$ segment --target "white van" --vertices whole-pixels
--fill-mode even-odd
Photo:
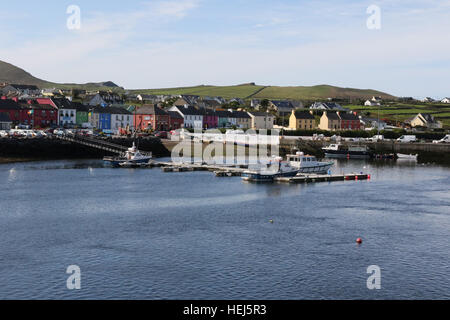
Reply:
[[[445,143],[450,143],[450,135],[446,135],[445,137],[440,140],[434,140],[433,142],[434,144]]]
[[[401,137],[397,139],[397,142],[403,143],[416,142],[417,140],[416,136],[414,135],[405,135],[401,136]]]

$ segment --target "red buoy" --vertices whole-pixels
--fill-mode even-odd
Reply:
[[[363,244],[361,243],[363,242],[361,238],[359,238],[355,241],[359,244]]]

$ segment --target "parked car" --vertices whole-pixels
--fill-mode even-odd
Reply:
[[[65,134],[64,130],[60,129],[55,129],[53,132],[54,136],[55,135],[61,136]]]
[[[446,135],[445,137],[439,140],[434,140],[433,142],[434,144],[445,143],[450,143],[450,135]]]
[[[9,136],[9,133],[7,131],[3,130],[1,130],[0,133],[0,138],[4,138]]]
[[[416,136],[414,135],[405,135],[401,136],[401,137],[397,139],[397,142],[404,143],[416,142],[417,140]]]
[[[367,141],[371,142],[384,141],[385,139],[383,135],[376,135],[372,137],[367,139]]]

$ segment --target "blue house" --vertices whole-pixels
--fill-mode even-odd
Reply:
[[[98,129],[101,130],[111,130],[111,113],[108,108],[101,107],[99,106],[100,107],[95,107],[90,111],[89,116],[89,121],[93,127]]]

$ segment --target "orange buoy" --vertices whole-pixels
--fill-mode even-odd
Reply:
[[[363,242],[361,238],[359,238],[355,241],[359,244],[363,244],[361,243]]]

